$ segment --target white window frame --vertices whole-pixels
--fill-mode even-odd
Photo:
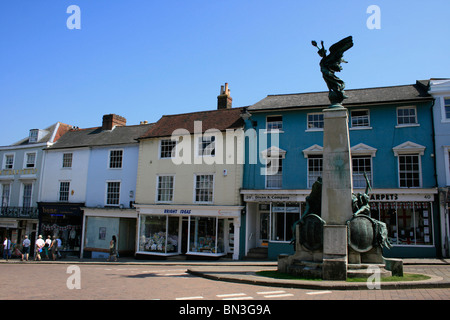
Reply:
[[[174,199],[175,181],[175,175],[173,174],[162,174],[156,176],[156,185],[155,202],[160,203],[173,203]],[[167,177],[171,177],[172,179],[172,190],[171,199],[169,200],[159,200],[160,190],[159,186],[160,178],[164,178]]]
[[[33,182],[25,181],[21,185],[21,192],[20,205],[21,207],[25,207],[25,186],[27,185],[31,185],[30,193],[29,197],[30,201],[29,206],[31,208],[33,204],[32,202],[33,200],[33,194],[34,184]],[[27,207],[28,209],[28,206]]]
[[[350,110],[350,129],[355,130],[367,129],[371,129],[373,128],[369,125],[371,124],[370,117],[370,110],[368,109],[357,109],[353,110]],[[367,112],[367,125],[354,125],[353,120],[356,119],[363,118],[366,116],[353,116],[354,111],[355,112]]]
[[[393,148],[394,155],[397,157],[398,184],[399,188],[421,188],[423,180],[422,177],[422,171],[421,158],[424,154],[425,147],[410,141],[407,141]],[[400,160],[399,155],[413,155],[418,157],[419,173],[419,186],[413,187],[402,187],[400,181]]]
[[[70,194],[70,180],[62,180],[60,181],[59,182],[58,199],[59,202],[69,202]],[[61,200],[62,191],[62,184],[64,183],[68,183],[67,190],[67,200]],[[64,192],[66,192],[65,190]]]
[[[67,152],[68,153],[63,153],[62,158],[62,164],[61,164],[63,169],[71,169],[73,164],[73,153]],[[68,162],[69,159],[65,159],[65,156],[69,156],[70,154],[70,166],[65,166],[65,163]]]
[[[397,123],[396,128],[400,128],[409,127],[419,126],[417,111],[417,110],[416,106],[404,106],[400,107],[397,107],[396,110],[396,115]],[[414,111],[414,116],[415,122],[413,123],[404,123],[400,124],[399,121],[399,110],[404,110],[407,109],[413,109]],[[410,115],[409,117],[411,117]]]
[[[3,169],[6,170],[10,170],[14,169],[15,159],[15,153],[6,153],[5,155],[4,153],[3,164]],[[7,162],[8,157],[12,157],[12,163],[8,165],[8,166],[10,165],[11,167],[7,167]]]
[[[117,170],[119,170],[123,168],[124,156],[124,149],[111,149],[109,150],[108,159],[108,169]],[[120,167],[111,167],[111,164],[112,152],[119,152],[117,151],[121,152],[120,165]]]
[[[33,151],[35,152],[26,152],[24,155],[23,168],[25,169],[29,169],[36,168],[37,152]],[[34,162],[33,160],[32,166],[28,166],[29,164],[31,165],[31,163],[28,162],[30,154],[31,155],[33,155],[34,153]]]
[[[159,145],[158,149],[159,151],[158,155],[159,159],[171,159],[175,157],[176,156],[177,140],[173,140],[169,138],[170,139],[162,139],[159,141]],[[163,156],[162,156],[164,147],[169,147],[171,146],[166,143],[170,143],[169,142],[174,144],[174,146],[172,148],[171,154],[169,157]],[[168,150],[164,152],[165,155]]]
[[[281,115],[271,115],[266,117],[266,133],[273,133],[271,132],[279,133],[283,132],[283,116]],[[281,118],[281,120],[271,121],[268,120],[271,118]],[[278,124],[276,126],[278,127],[275,128],[271,126],[269,126],[269,122],[271,124],[276,124],[274,123]]]
[[[211,157],[215,157],[216,155],[216,144],[217,140],[215,135],[201,135],[197,140],[197,156],[200,157],[208,156]],[[211,153],[214,151],[214,154]]]
[[[306,122],[306,132],[313,131],[323,131],[324,120],[324,116],[323,112],[317,112],[315,113],[307,113]],[[316,122],[320,123],[320,119],[316,121],[316,120],[313,119],[310,123],[309,117],[311,116],[315,117],[316,116],[322,117],[322,127],[310,127],[310,124],[316,123]]]
[[[10,202],[11,192],[11,183],[2,183],[1,186],[1,199],[0,207],[8,207]],[[7,185],[8,192],[6,196],[5,194],[5,190]]]
[[[210,204],[214,202],[215,186],[215,174],[213,173],[196,173],[195,175],[194,173],[193,190],[193,202],[196,203],[206,204]],[[211,199],[207,201],[197,200],[197,177],[200,176],[212,176],[212,190]]]
[[[119,207],[121,203],[120,202],[121,191],[122,185],[121,180],[108,180],[106,181],[105,190],[105,206],[118,207]],[[108,194],[109,196],[108,189],[109,183],[119,183],[118,202],[119,203],[115,204],[108,203]]]
[[[450,108],[450,96],[443,96],[438,98],[441,100],[441,122],[444,123],[450,123],[450,117],[447,117],[445,100],[448,100],[449,102],[448,108]]]

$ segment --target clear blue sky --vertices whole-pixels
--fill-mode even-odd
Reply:
[[[9,145],[28,135],[29,129],[46,127],[58,121],[84,128],[101,125],[103,114],[114,113],[127,117],[128,124],[139,124],[141,120],[157,121],[161,115],[215,109],[220,88],[225,82],[229,83],[234,106],[248,106],[270,94],[296,93],[327,90],[318,68],[319,58],[316,49],[311,46],[311,40],[324,40],[326,47],[349,35],[353,36],[355,45],[343,57],[348,61],[340,75],[348,89],[409,84],[419,79],[450,77],[450,0],[341,0],[307,0],[102,0],[0,0],[0,145]],[[65,12],[70,5],[77,5],[81,10],[81,30],[69,30],[65,22],[71,15]],[[365,23],[371,15],[365,11],[371,5],[378,5],[381,11],[381,29],[369,29]]]

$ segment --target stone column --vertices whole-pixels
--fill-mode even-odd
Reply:
[[[348,116],[347,109],[343,107],[333,107],[324,110],[324,128],[323,163],[322,186],[322,211],[321,215],[327,224],[324,226],[323,277],[324,280],[345,280],[347,273],[347,228],[346,223],[352,216],[352,166],[350,152],[350,147],[348,125]]]

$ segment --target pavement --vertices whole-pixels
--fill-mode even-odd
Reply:
[[[224,259],[204,261],[192,260],[169,259],[165,260],[140,260],[133,258],[121,258],[116,262],[109,262],[104,259],[86,259],[72,258],[68,257],[63,259],[54,261],[50,260],[22,262],[20,259],[0,260],[0,265],[4,263],[51,264],[94,264],[127,265],[179,265],[187,268],[187,272],[193,275],[213,280],[258,285],[277,287],[327,290],[361,290],[368,289],[367,282],[361,282],[331,281],[317,280],[279,279],[258,275],[258,271],[271,270],[277,270],[277,261],[254,261],[245,260],[239,261]],[[416,281],[407,281],[381,282],[381,289],[403,289],[426,288],[450,288],[450,259],[403,259],[404,273],[414,273],[427,275],[431,279]]]

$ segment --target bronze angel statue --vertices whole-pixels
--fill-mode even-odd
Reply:
[[[322,40],[321,43],[322,48],[319,48],[316,41],[312,41],[312,45],[319,49],[318,54],[322,57],[320,64],[321,72],[329,90],[329,99],[332,105],[339,105],[344,99],[349,98],[344,94],[345,83],[335,75],[335,72],[339,72],[342,70],[341,63],[347,63],[347,61],[343,60],[343,56],[344,52],[351,48],[353,44],[352,36],[349,36],[332,45],[329,49],[330,53],[327,56],[327,51]]]

